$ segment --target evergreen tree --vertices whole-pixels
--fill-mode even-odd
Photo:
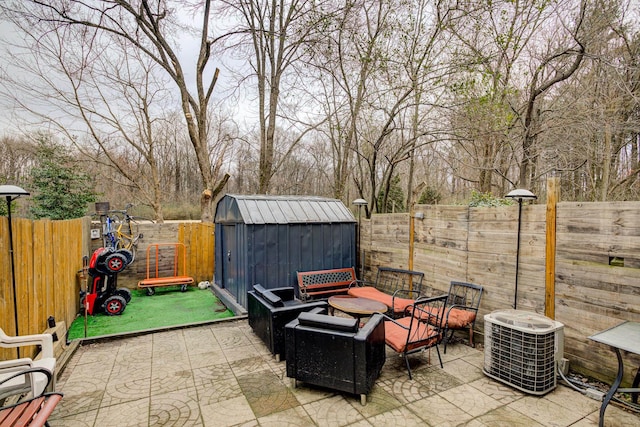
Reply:
[[[31,170],[32,190],[33,197],[30,212],[35,219],[46,218],[57,220],[76,218],[86,215],[88,204],[95,201],[96,197],[90,177],[80,168],[78,164],[64,147],[46,138],[42,138],[38,143],[37,151],[38,155],[38,164]]]
[[[397,213],[406,211],[405,206],[405,195],[400,184],[401,179],[399,175],[395,175],[391,180],[389,188],[389,193],[386,198],[384,189],[380,190],[378,198],[378,205],[381,209],[381,213],[390,213],[394,212]]]
[[[440,193],[435,188],[431,187],[427,187],[421,194],[417,204],[438,204],[442,197]]]

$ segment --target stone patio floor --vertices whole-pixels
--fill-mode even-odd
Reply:
[[[409,380],[403,359],[389,349],[383,371],[365,405],[361,406],[359,397],[300,385],[294,389],[285,373],[285,362],[276,362],[263,343],[253,334],[246,319],[236,319],[202,326],[172,330],[81,345],[75,352],[58,379],[57,389],[65,394],[49,421],[51,426],[296,426],[572,426],[598,426],[599,403],[564,385],[541,397],[523,393],[486,377],[482,372],[483,353],[464,344],[449,345],[443,357],[444,369],[440,368],[435,350],[411,357],[414,380]],[[605,415],[606,426],[640,426],[640,417],[610,404]]]

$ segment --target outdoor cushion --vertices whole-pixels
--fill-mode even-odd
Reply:
[[[447,326],[450,328],[463,328],[469,325],[475,320],[476,316],[476,312],[455,308],[451,308],[448,313],[448,317],[444,317],[447,321]]]
[[[358,328],[358,320],[354,318],[345,318],[307,312],[302,312],[298,317],[298,321],[299,325],[304,326],[316,327],[318,328],[346,332],[357,332]]]
[[[283,299],[283,306],[286,307],[291,307],[298,306],[304,304],[301,300],[295,299],[289,300]]]
[[[405,327],[405,329],[392,321],[385,321],[385,340],[388,345],[393,348],[396,352],[400,353],[424,346],[429,346],[433,344],[438,340],[439,336],[435,334],[435,330],[431,325],[415,320],[411,326],[410,337],[431,337],[425,340],[414,340],[413,338],[409,340],[409,344],[407,347],[408,329],[412,321],[411,317],[405,317],[395,321]]]
[[[476,312],[458,308],[451,308],[447,310],[448,315],[443,320],[443,326],[450,328],[464,328],[473,323],[476,317]],[[436,318],[428,315],[427,313],[435,310],[425,309],[427,310],[416,310],[413,314],[414,316],[419,318],[424,321],[428,321],[433,324]]]
[[[387,294],[371,286],[363,286],[361,287],[351,287],[348,292],[348,294],[356,297],[366,298],[381,302],[391,309],[393,309],[394,314],[404,312],[407,307],[412,305],[415,301],[411,299],[403,298],[393,298],[392,295]]]

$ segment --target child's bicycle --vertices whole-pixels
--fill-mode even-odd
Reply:
[[[125,250],[131,252],[131,263],[135,258],[137,247],[139,241],[144,235],[138,232],[138,220],[144,219],[134,217],[129,215],[128,211],[133,205],[128,203],[123,210],[110,210],[105,217],[105,221],[103,233],[103,241],[104,247],[108,247],[113,248],[119,251]]]

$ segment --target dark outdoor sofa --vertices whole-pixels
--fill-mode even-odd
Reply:
[[[385,347],[385,326],[384,317],[380,314],[374,314],[362,328],[357,319],[310,313],[301,313],[297,318],[286,325],[285,330],[286,356],[286,375],[292,379],[294,387],[298,381],[308,384],[359,395],[363,406],[366,402],[366,396],[371,390],[386,360]]]
[[[302,312],[318,309],[318,311],[326,311],[327,301],[319,301],[304,303],[295,297],[295,289],[291,287],[285,287],[266,289],[261,284],[256,284],[248,294],[248,316],[249,324],[255,333],[266,345],[278,361],[285,357],[284,328],[287,323],[294,319]]]

